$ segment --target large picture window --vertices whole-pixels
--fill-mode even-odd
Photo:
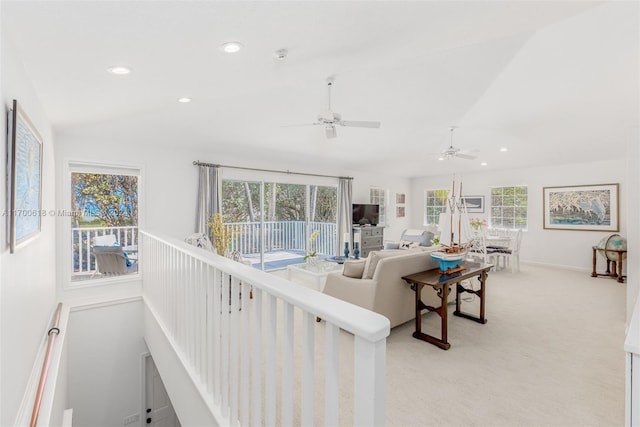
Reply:
[[[493,187],[491,190],[491,226],[495,227],[513,229],[521,229],[526,230],[528,225],[527,214],[528,201],[527,186],[509,186],[507,187]]]
[[[448,195],[448,190],[444,189],[435,189],[433,190],[425,190],[424,195],[424,225],[438,225],[440,214],[446,212],[446,203]]]

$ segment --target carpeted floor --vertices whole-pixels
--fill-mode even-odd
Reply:
[[[624,334],[626,286],[605,278],[591,278],[588,273],[522,265],[521,273],[495,272],[490,274],[487,290],[487,324],[483,325],[457,317],[450,317],[449,332],[450,350],[445,351],[411,337],[414,326],[410,323],[393,329],[387,343],[387,426],[620,426],[624,424]],[[438,318],[426,315],[422,326],[429,325],[431,333],[437,333]]]
[[[449,340],[452,346],[448,352],[413,338],[414,323],[410,322],[393,329],[387,341],[387,385],[386,418],[388,426],[620,426],[624,424],[624,334],[626,285],[607,278],[591,278],[587,273],[522,264],[521,272],[514,274],[507,271],[491,272],[488,281],[486,315],[489,323],[483,325],[455,316],[449,316]],[[343,333],[341,344],[341,369],[344,373],[341,424],[350,425],[351,402],[349,398],[351,335]],[[439,319],[433,313],[423,316],[423,331],[439,336]],[[322,426],[322,402],[317,401],[316,422]],[[464,311],[474,312],[478,300],[463,304]],[[321,322],[316,329],[318,339],[322,341],[324,328]]]

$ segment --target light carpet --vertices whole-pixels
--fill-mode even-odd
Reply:
[[[484,325],[451,315],[455,307],[449,306],[449,334],[450,350],[446,351],[411,337],[415,323],[410,322],[392,329],[387,341],[387,379],[386,424],[392,426],[622,426],[624,422],[624,372],[625,364],[624,341],[626,285],[607,278],[591,278],[588,273],[523,264],[521,272],[513,274],[508,271],[490,272],[487,285],[486,316],[489,322]],[[351,425],[352,341],[351,335],[343,332],[341,343],[341,425]],[[439,337],[439,317],[433,313],[423,316],[423,331]],[[316,326],[317,353],[322,353],[324,322]],[[320,392],[316,404],[316,425],[322,425],[323,400]],[[463,311],[477,314],[478,300],[463,303]],[[317,367],[317,392],[322,390],[322,364]]]

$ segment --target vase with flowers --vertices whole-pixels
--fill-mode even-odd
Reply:
[[[314,264],[318,261],[318,256],[317,251],[315,246],[315,242],[317,238],[320,234],[320,230],[315,230],[310,236],[308,240],[307,251],[303,259],[309,264]]]
[[[475,234],[479,234],[482,229],[488,226],[486,219],[476,218],[471,218],[469,222],[474,231]]]

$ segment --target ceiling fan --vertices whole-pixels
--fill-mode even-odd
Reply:
[[[453,146],[453,133],[456,128],[454,125],[450,129],[450,146],[441,153],[438,159],[439,160],[451,159],[455,157],[471,160],[476,159],[476,156],[462,152],[462,150]]]
[[[331,90],[333,83],[333,78],[327,78],[328,96],[328,109],[319,114],[316,122],[310,124],[300,125],[292,125],[295,126],[306,126],[315,125],[324,127],[327,138],[336,138],[337,134],[336,130],[336,126],[371,128],[379,128],[381,124],[379,121],[350,121],[342,120],[341,115],[332,111],[331,106]]]

